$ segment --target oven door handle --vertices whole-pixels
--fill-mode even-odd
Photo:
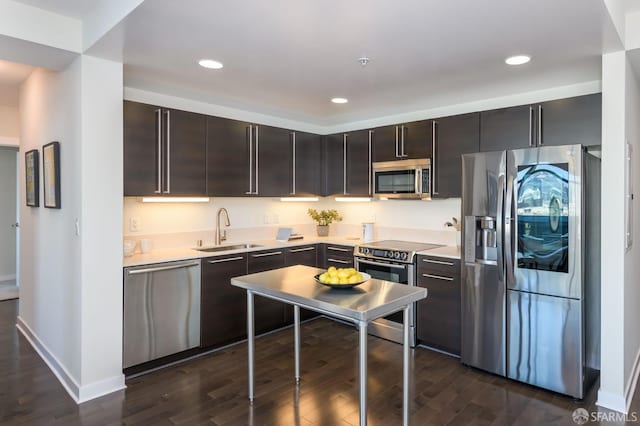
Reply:
[[[375,266],[383,266],[398,269],[406,269],[408,265],[400,265],[392,264],[384,262],[376,261],[375,262],[371,261],[364,260],[357,258],[356,257],[356,262],[358,263],[362,263]]]

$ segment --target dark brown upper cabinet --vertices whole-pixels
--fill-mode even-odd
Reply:
[[[239,196],[248,195],[253,185],[253,169],[250,174],[250,153],[250,131],[254,129],[249,123],[210,116],[207,120],[207,168],[208,196]]]
[[[329,135],[325,138],[324,157],[324,186],[323,195],[356,196],[369,196],[371,192],[371,177],[372,143],[373,131],[361,130],[353,132]]]
[[[423,120],[399,125],[389,126],[374,129],[372,137],[373,149],[373,161],[375,162],[408,159],[427,158],[431,157],[431,152],[432,132],[430,120]]]
[[[254,152],[256,159],[254,165],[254,174],[255,184],[253,188],[254,195],[258,196],[275,197],[289,195],[291,190],[292,175],[291,132],[285,129],[267,126],[257,125],[254,128]]]
[[[208,192],[210,196],[281,196],[290,194],[291,178],[291,136],[288,130],[267,126],[263,126],[232,120],[214,117],[207,117],[207,158]]]
[[[322,136],[303,132],[292,132],[291,137],[291,168],[291,182],[290,195],[294,196],[315,195],[320,195],[322,191]]]
[[[432,124],[434,137],[432,146],[433,151],[432,162],[432,198],[448,198],[461,197],[461,174],[462,170],[461,161],[462,154],[479,152],[479,135],[480,113],[472,113],[433,120]]]
[[[203,115],[128,101],[124,101],[124,196],[173,195],[206,195],[206,119]]]
[[[601,145],[601,94],[593,94],[528,105],[481,112],[480,150],[484,152],[544,146],[552,146],[574,144],[581,144],[585,146]]]
[[[594,146],[601,145],[602,104],[601,99],[601,94],[595,94],[562,99],[541,103],[538,107],[537,113],[538,125],[537,132],[540,136],[537,141],[539,146],[550,146],[578,144],[585,146]]]

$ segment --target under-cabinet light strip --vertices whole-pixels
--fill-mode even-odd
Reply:
[[[210,201],[210,197],[142,197],[141,201],[144,203],[205,203]]]

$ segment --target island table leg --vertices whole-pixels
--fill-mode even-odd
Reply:
[[[410,306],[408,305],[404,308],[403,347],[403,426],[408,426],[409,422],[409,366],[410,344],[409,322]]]
[[[294,330],[295,352],[295,379],[297,385],[300,381],[300,308],[298,305],[294,305]]]
[[[254,400],[254,296],[252,291],[247,290],[247,332],[248,354],[248,375],[249,399],[252,403]]]
[[[367,322],[363,321],[358,323],[359,329],[359,382],[360,392],[360,426],[366,426],[367,422]]]

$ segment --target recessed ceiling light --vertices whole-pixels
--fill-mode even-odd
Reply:
[[[331,99],[331,102],[338,104],[343,104],[348,103],[348,99],[340,97],[336,97]]]
[[[203,59],[198,62],[200,66],[210,69],[221,69],[223,68],[223,64],[221,62],[209,59]]]
[[[531,60],[530,56],[524,55],[517,55],[509,57],[505,60],[505,64],[512,65],[521,65],[527,63]]]

